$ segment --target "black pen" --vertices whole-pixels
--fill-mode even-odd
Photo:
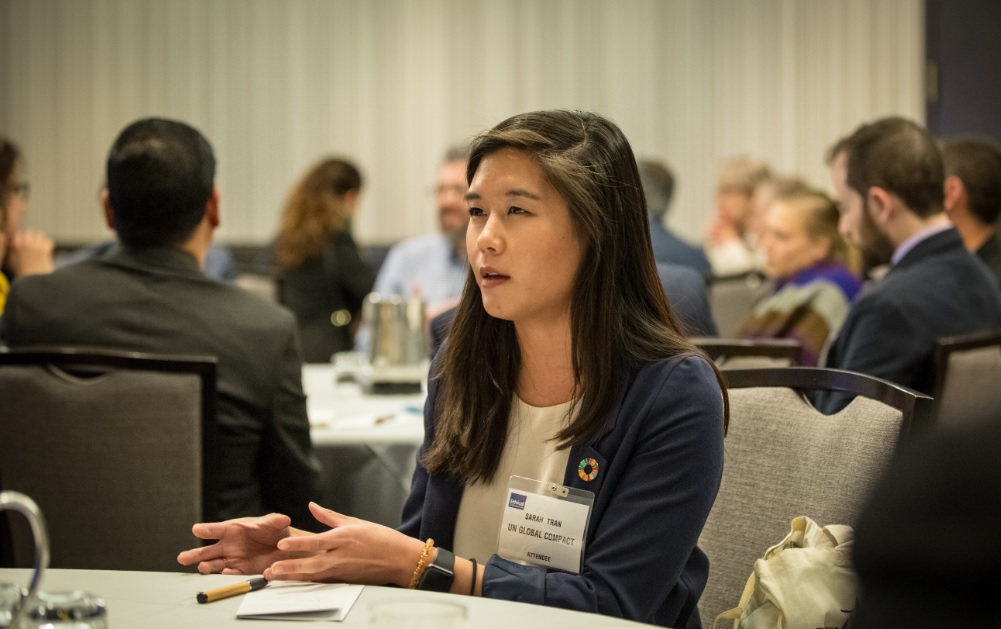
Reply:
[[[268,581],[263,577],[258,577],[253,579],[232,584],[231,585],[203,592],[198,593],[196,597],[198,603],[208,603],[233,596],[261,589],[267,585]]]

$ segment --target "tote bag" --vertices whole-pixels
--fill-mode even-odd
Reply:
[[[800,516],[792,520],[790,533],[780,542],[767,550],[763,557],[757,560],[737,607],[722,613],[716,618],[712,628],[726,625],[720,621],[732,620],[734,629],[842,629],[854,604],[857,582],[851,563],[851,550],[853,542],[853,529],[846,525],[820,526],[808,517]]]

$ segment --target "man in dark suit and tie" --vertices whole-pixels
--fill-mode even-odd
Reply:
[[[200,269],[219,222],[219,192],[214,183],[215,161],[211,146],[197,130],[178,121],[145,118],[127,126],[116,139],[107,158],[107,186],[101,194],[108,225],[116,231],[120,245],[106,255],[43,275],[24,278],[11,287],[4,318],[4,335],[11,348],[35,345],[83,346],[155,353],[215,356],[218,360],[217,413],[218,439],[218,516],[222,519],[278,511],[290,515],[298,527],[313,523],[306,504],[317,497],[318,466],[312,452],[301,379],[301,352],[293,315],[238,288],[206,278]]]
[[[1001,326],[1001,291],[986,267],[964,248],[963,242],[943,211],[944,168],[937,145],[927,131],[909,120],[888,117],[862,126],[832,149],[832,175],[841,211],[839,231],[874,258],[889,258],[890,268],[884,278],[868,288],[856,299],[827,356],[826,366],[870,374],[928,393],[934,384],[933,355],[936,339]],[[828,397],[817,405],[828,412],[840,405]]]

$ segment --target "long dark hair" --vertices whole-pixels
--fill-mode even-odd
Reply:
[[[484,157],[505,147],[518,150],[538,161],[548,181],[567,202],[576,237],[581,244],[582,260],[574,285],[570,309],[575,394],[571,412],[577,411],[575,419],[555,436],[562,447],[586,443],[597,438],[617,403],[630,368],[680,355],[703,355],[684,335],[678,320],[668,306],[653,258],[647,213],[635,158],[626,138],[615,124],[593,113],[554,110],[515,115],[474,140],[466,175],[470,183]],[[468,481],[490,481],[501,457],[507,434],[509,413],[522,361],[513,323],[492,317],[485,311],[474,274],[470,270],[436,377],[438,394],[436,430],[423,462],[430,470]],[[716,372],[726,402],[722,377]]]
[[[362,177],[358,169],[349,161],[336,158],[327,158],[318,163],[308,171],[291,193],[282,213],[280,230],[275,243],[274,255],[277,266],[283,269],[292,269],[301,265],[309,258],[320,255],[333,236],[347,229],[349,222],[348,207],[345,197],[350,191],[361,191]]]
[[[21,159],[21,154],[19,149],[15,143],[4,136],[0,135],[0,231],[6,230],[6,199],[9,192],[9,188],[14,182],[10,180],[12,179],[15,168],[19,163]]]

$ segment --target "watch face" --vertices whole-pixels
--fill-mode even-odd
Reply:
[[[439,548],[434,561],[426,567],[422,575],[418,584],[418,589],[430,591],[442,592],[446,592],[450,590],[454,577],[454,554],[444,549]]]

